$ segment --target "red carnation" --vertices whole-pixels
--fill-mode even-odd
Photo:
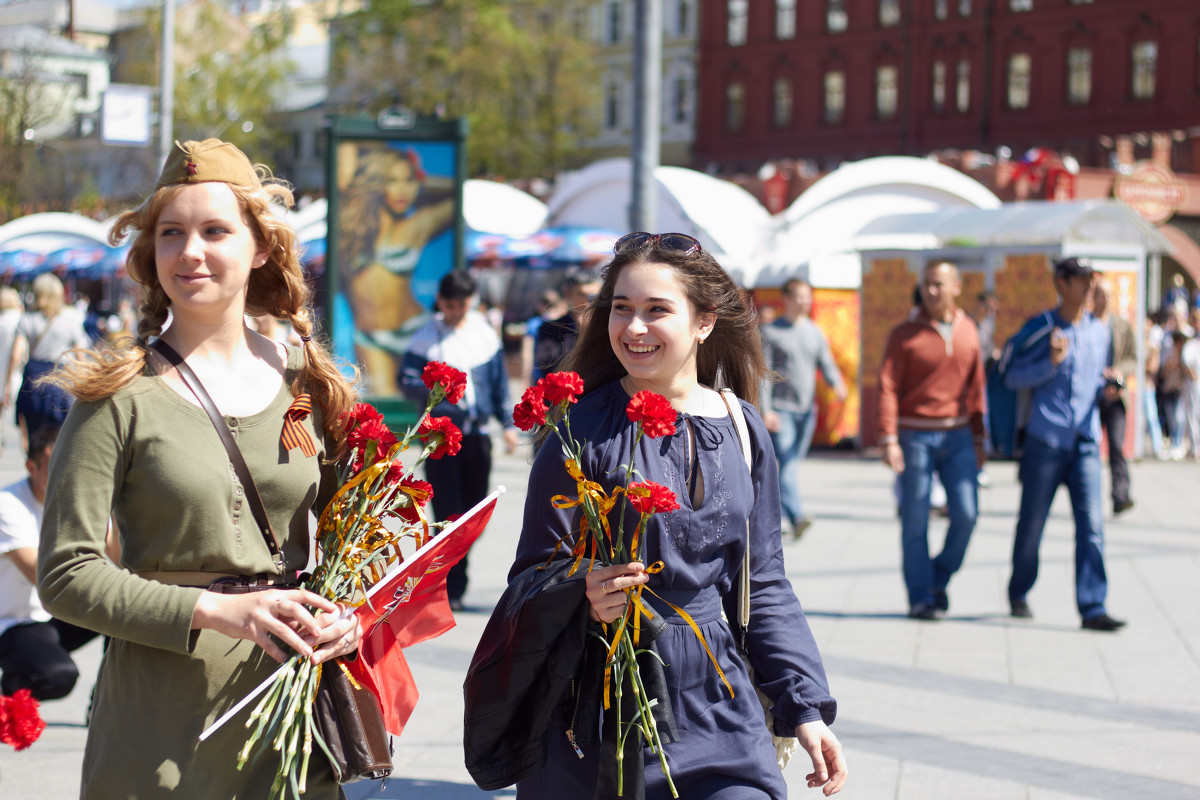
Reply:
[[[413,493],[403,492],[413,503],[395,508],[395,515],[406,522],[411,523],[417,523],[419,519],[417,511],[417,507],[424,507],[433,496],[433,487],[427,482],[413,478],[400,480],[400,486],[411,489]],[[396,464],[392,469],[403,468]],[[389,481],[393,476],[389,470]]]
[[[29,689],[21,689],[10,697],[0,697],[0,742],[10,745],[19,751],[27,748],[38,739],[46,726],[39,712],[39,705]]]
[[[462,442],[462,433],[446,416],[432,417],[426,415],[422,420],[418,429],[418,435],[427,447],[431,444],[436,444],[435,449],[430,453],[429,458],[439,459],[446,455],[454,456],[461,450]]]
[[[583,393],[584,385],[582,378],[576,372],[556,372],[546,375],[537,382],[543,389],[545,401],[548,406],[554,406],[560,403],[572,404],[577,402],[579,394]]]
[[[382,416],[371,404],[359,402],[355,404],[348,413],[348,427],[352,429],[358,425],[370,420],[378,420],[382,422]]]
[[[629,484],[627,492],[631,505],[642,514],[650,514],[677,510],[679,506],[675,495],[669,488],[654,482],[647,481]]]
[[[425,386],[432,392],[438,392],[434,387],[439,387],[445,400],[453,405],[461,401],[465,393],[467,377],[465,373],[442,362],[429,362],[424,369],[422,377]]]
[[[372,461],[385,457],[390,447],[396,443],[396,438],[383,421],[382,417],[368,419],[347,433],[347,445],[355,451],[355,467],[363,466],[371,445],[375,444],[375,453]]]
[[[541,380],[536,385],[528,387],[525,391],[520,402],[514,407],[513,414],[514,425],[525,432],[545,424],[548,409],[544,396],[544,388]]]
[[[675,434],[677,413],[663,396],[649,391],[642,391],[633,395],[625,412],[631,421],[639,424],[647,437],[655,438]]]

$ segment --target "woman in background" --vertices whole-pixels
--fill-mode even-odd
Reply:
[[[76,308],[65,303],[65,290],[60,280],[52,273],[44,273],[35,279],[33,285],[35,311],[26,313],[18,325],[12,345],[4,382],[6,403],[14,367],[26,359],[22,379],[16,402],[16,416],[21,433],[23,450],[27,447],[29,437],[43,426],[60,426],[66,417],[71,402],[69,396],[57,385],[37,381],[56,367],[63,355],[74,348],[86,347],[92,344],[84,329],[83,317]]]

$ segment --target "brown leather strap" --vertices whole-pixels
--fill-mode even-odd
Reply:
[[[264,505],[255,485],[247,464],[223,417],[217,409],[210,396],[196,375],[173,347],[158,338],[151,346],[166,358],[177,371],[184,382],[197,398],[212,422],[225,447],[232,465],[243,487],[252,512],[259,526],[276,568],[282,572],[284,567],[284,559],[276,536],[272,528]]]

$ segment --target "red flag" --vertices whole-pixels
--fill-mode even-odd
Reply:
[[[488,524],[500,493],[505,490],[500,487],[403,562],[368,592],[368,601],[355,610],[365,633],[359,647],[359,659],[345,663],[356,679],[374,691],[382,702],[386,730],[399,736],[416,703],[418,694],[413,677],[402,652],[403,648],[438,636],[455,626],[448,599],[446,581],[449,569],[463,557]]]

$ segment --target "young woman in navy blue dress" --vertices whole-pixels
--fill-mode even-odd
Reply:
[[[624,611],[625,589],[643,584],[694,618],[735,692],[731,698],[698,638],[681,618],[648,592],[643,595],[670,624],[655,643],[665,664],[667,692],[681,739],[664,746],[673,781],[682,798],[783,799],[788,795],[761,708],[727,618],[736,619],[736,586],[749,536],[751,575],[751,619],[746,648],[760,688],[772,699],[777,733],[795,734],[813,765],[806,782],[830,796],[841,789],[848,773],[840,744],[828,727],[835,714],[819,652],[784,569],[776,463],[767,432],[754,405],[765,369],[759,345],[756,315],[743,294],[714,259],[693,238],[677,234],[631,234],[619,241],[581,338],[563,368],[581,374],[586,391],[570,414],[575,440],[585,440],[581,469],[610,490],[622,477],[617,467],[627,461],[636,427],[624,416],[630,397],[644,389],[663,395],[678,413],[676,434],[659,439],[642,438],[636,457],[640,478],[661,483],[676,492],[680,510],[653,516],[648,524],[648,562],[662,561],[666,568],[651,576],[640,562],[595,568],[585,579],[593,621],[613,622]],[[530,479],[524,523],[512,575],[550,558],[558,541],[579,525],[575,509],[555,510],[550,497],[577,491],[553,436],[538,452]],[[521,799],[592,795],[601,756],[599,745],[583,746],[583,759],[571,748],[564,729],[550,731],[547,765],[517,785]],[[714,387],[730,387],[740,399],[749,429],[753,468],[749,470],[726,404]],[[657,758],[646,750],[646,797],[671,796]]]

